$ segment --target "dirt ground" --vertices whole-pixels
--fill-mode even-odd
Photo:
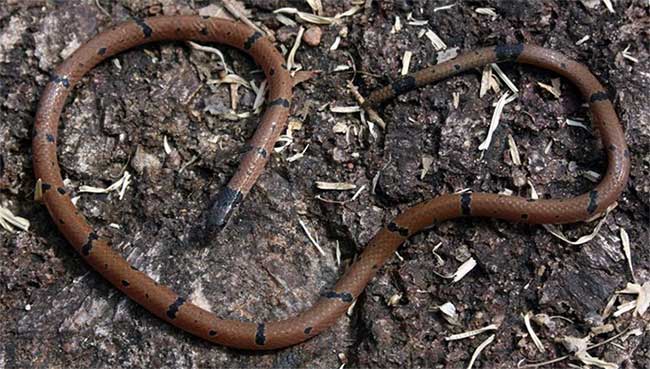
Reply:
[[[363,95],[399,76],[405,51],[412,51],[411,72],[434,63],[441,56],[421,30],[432,29],[448,47],[463,51],[504,42],[527,42],[558,50],[586,64],[607,88],[626,130],[633,165],[628,186],[596,237],[579,247],[563,242],[543,228],[487,219],[449,220],[411,238],[379,272],[349,313],[328,331],[298,346],[269,353],[240,352],[209,344],[161,321],[114,289],[85,265],[61,237],[44,207],[34,202],[30,139],[37,102],[50,72],[76,47],[110,25],[134,16],[196,14],[210,2],[194,0],[99,0],[51,0],[0,0],[0,206],[30,221],[30,231],[0,232],[0,369],[86,367],[232,368],[239,367],[364,368],[466,368],[479,344],[495,335],[475,361],[473,368],[514,368],[519,363],[539,362],[570,354],[562,338],[589,336],[590,346],[621,334],[612,342],[589,351],[589,355],[624,368],[650,368],[649,316],[605,314],[636,296],[611,297],[633,280],[619,235],[622,227],[629,235],[634,277],[639,284],[650,281],[650,88],[650,4],[646,1],[613,1],[614,14],[600,1],[486,2],[459,3],[448,9],[435,8],[454,3],[419,0],[366,1],[355,14],[320,27],[323,33],[319,46],[300,45],[295,58],[304,70],[320,72],[293,89],[291,145],[273,156],[260,179],[223,234],[210,243],[190,246],[183,240],[213,196],[231,177],[259,118],[226,119],[230,106],[230,88],[209,83],[220,78],[218,56],[180,43],[155,44],[128,51],[95,68],[77,85],[61,117],[58,160],[80,210],[136,267],[225,318],[259,321],[290,317],[311,305],[320,291],[332,285],[375,232],[403,208],[434,196],[464,189],[529,196],[529,180],[543,197],[564,197],[586,192],[595,185],[589,171],[603,173],[606,161],[597,133],[590,128],[588,113],[575,89],[563,80],[558,99],[537,83],[552,84],[553,74],[531,67],[505,63],[500,66],[521,92],[505,109],[489,149],[482,156],[478,147],[485,137],[499,92],[479,97],[480,69],[401,96],[378,110],[387,127],[370,129],[357,114],[333,113],[331,107],[358,104],[346,84],[351,80]],[[305,1],[245,1],[251,19],[273,31],[279,48],[292,49],[302,20],[295,26],[283,25],[272,11],[285,6],[312,13]],[[227,64],[246,80],[262,81],[253,61],[239,51],[213,44],[223,51]],[[134,176],[124,195],[80,193],[80,185],[106,188],[122,176],[126,169]],[[537,350],[522,317],[529,312],[555,318],[531,324],[546,351]],[[456,284],[444,278],[472,256],[478,265]],[[323,16],[341,14],[355,5],[347,1],[323,1]],[[322,191],[315,186],[316,181],[353,183],[359,191]],[[466,339],[448,342],[445,337],[494,324],[497,328]],[[596,223],[560,227],[572,240],[591,231]],[[240,87],[238,112],[250,111],[256,93]],[[585,363],[573,357],[543,368],[586,367]],[[513,163],[507,136],[513,136],[521,157],[521,166]],[[326,252],[321,256],[299,224],[300,218]],[[458,316],[446,319],[438,307],[448,302],[454,305]],[[568,125],[566,119],[584,118],[584,127]],[[476,12],[476,8],[493,8],[496,17]],[[408,14],[427,25],[410,25]],[[341,250],[341,266],[336,262],[336,245]],[[391,32],[398,16],[403,28]],[[338,35],[341,42],[336,50],[329,50]],[[423,159],[431,164],[423,177]]]

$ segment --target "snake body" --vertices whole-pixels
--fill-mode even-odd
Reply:
[[[284,66],[282,57],[268,39],[238,22],[194,16],[175,16],[139,19],[121,24],[96,36],[81,47],[56,69],[42,94],[35,121],[33,143],[34,176],[41,181],[42,199],[59,230],[85,261],[123,293],[160,318],[199,337],[229,347],[257,350],[275,349],[297,344],[326,330],[341,316],[361,293],[380,267],[409,236],[437,222],[452,218],[473,216],[498,218],[514,222],[539,223],[566,223],[582,221],[601,213],[616,200],[626,185],[629,172],[629,155],[622,128],[606,91],[586,67],[556,52],[536,46],[520,44],[484,48],[460,55],[454,59],[400,78],[390,85],[372,93],[363,105],[370,107],[416,88],[485,64],[506,61],[528,64],[556,72],[574,83],[589,104],[594,126],[599,131],[603,146],[607,152],[608,168],[600,183],[589,192],[573,198],[532,200],[520,197],[483,193],[446,194],[421,203],[405,210],[373,237],[357,260],[330,290],[323,292],[313,306],[297,316],[282,321],[262,322],[246,322],[220,319],[215,313],[202,309],[134,268],[101,237],[77,210],[64,187],[56,154],[57,130],[60,115],[70,91],[83,75],[104,59],[138,45],[163,40],[191,40],[226,44],[249,53],[266,74],[270,86],[266,109],[250,142],[251,146],[233,177],[218,196],[211,210],[208,225],[217,229],[223,227],[237,205],[249,191],[263,169],[275,142],[286,125],[292,93],[292,81]]]

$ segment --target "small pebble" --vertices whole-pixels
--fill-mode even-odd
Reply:
[[[320,44],[322,35],[322,30],[318,27],[310,27],[304,32],[303,37],[303,41],[307,44],[311,46],[317,46]]]

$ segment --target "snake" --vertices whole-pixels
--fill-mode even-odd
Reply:
[[[606,173],[594,189],[575,197],[534,199],[500,194],[472,192],[442,194],[404,209],[373,236],[356,260],[342,275],[334,287],[322,288],[311,307],[290,318],[273,321],[246,321],[222,319],[215,313],[202,308],[130,265],[86,219],[71,201],[71,192],[64,187],[57,157],[57,131],[62,110],[71,90],[89,70],[107,58],[139,45],[161,41],[192,41],[224,44],[249,54],[264,72],[269,86],[265,107],[259,124],[235,173],[208,208],[206,227],[222,229],[262,172],[276,141],[286,126],[291,106],[293,82],[282,56],[267,37],[238,21],[198,16],[161,16],[149,18],[134,18],[99,33],[80,47],[53,71],[40,99],[34,123],[32,147],[34,173],[41,192],[41,199],[59,230],[87,264],[128,297],[161,319],[200,338],[231,348],[250,350],[271,350],[295,345],[311,338],[332,326],[357,299],[382,266],[408,237],[442,221],[462,217],[487,217],[530,224],[560,224],[584,221],[603,213],[616,201],[626,186],[630,169],[629,151],[626,144],[624,131],[607,92],[588,68],[556,51],[526,43],[512,43],[482,48],[460,54],[452,59],[394,79],[391,83],[369,94],[362,108],[376,107],[396,96],[457,74],[492,63],[511,62],[530,65],[556,73],[572,82],[589,105],[593,125],[598,131],[607,159]]]

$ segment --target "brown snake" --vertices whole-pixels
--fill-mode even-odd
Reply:
[[[110,56],[142,44],[165,40],[190,40],[226,44],[249,53],[263,70],[270,85],[265,112],[250,142],[251,146],[233,177],[217,198],[208,217],[208,228],[221,229],[244,196],[248,193],[262,171],[279,136],[286,126],[292,93],[292,80],[285,68],[283,58],[266,38],[242,24],[220,19],[191,16],[175,16],[141,19],[121,24],[92,38],[56,69],[43,93],[35,120],[33,143],[33,161],[36,178],[41,180],[42,198],[58,228],[83,259],[118,289],[160,318],[204,339],[231,347],[256,350],[281,348],[299,343],[325,330],[335,322],[361,293],[380,267],[409,236],[437,222],[464,216],[493,217],[515,222],[542,223],[568,223],[582,221],[602,212],[619,197],[627,182],[629,171],[629,155],[624,138],[624,133],[606,91],[586,67],[556,52],[536,46],[520,44],[483,48],[460,55],[454,59],[400,78],[390,85],[372,93],[364,105],[371,106],[416,88],[489,63],[508,61],[532,65],[555,72],[574,83],[589,104],[594,126],[599,131],[603,146],[607,152],[608,168],[601,182],[592,191],[573,198],[532,200],[520,197],[483,193],[448,194],[436,197],[405,210],[372,238],[358,259],[331,290],[324,292],[313,306],[299,315],[282,321],[264,322],[246,322],[220,319],[215,313],[202,309],[134,268],[101,237],[77,210],[64,187],[56,153],[57,130],[60,115],[71,89],[93,67]]]

